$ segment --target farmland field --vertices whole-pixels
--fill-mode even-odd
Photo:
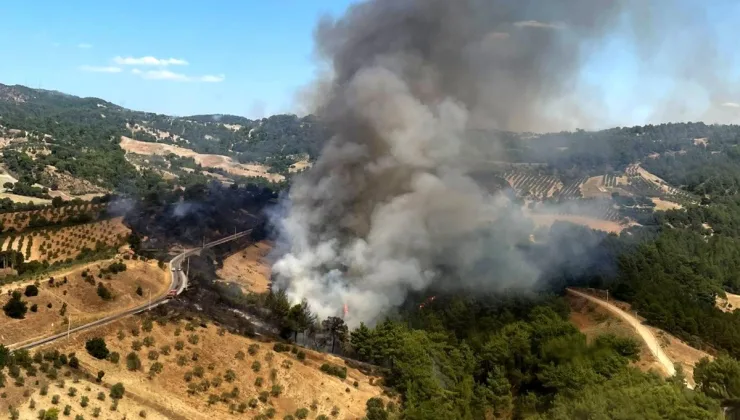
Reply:
[[[0,222],[4,232],[12,231],[19,232],[29,227],[34,227],[66,223],[68,222],[73,223],[83,221],[91,221],[97,219],[106,207],[106,204],[81,203],[56,207],[46,207],[41,209],[0,214]]]
[[[0,236],[0,250],[6,251],[14,250],[23,254],[26,261],[44,261],[51,263],[75,258],[86,248],[91,250],[114,247],[124,244],[130,231],[122,222],[123,216],[111,219],[71,226],[61,227],[39,228],[29,232],[12,233],[6,233]]]
[[[513,171],[505,174],[504,177],[519,196],[525,196],[534,197],[538,199],[543,199],[555,195],[564,185],[555,177],[547,175],[541,175],[520,171]]]

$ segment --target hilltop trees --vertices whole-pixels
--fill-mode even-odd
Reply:
[[[23,301],[21,297],[21,292],[17,291],[14,291],[11,296],[11,299],[3,306],[3,310],[7,316],[13,318],[20,319],[24,318],[27,311],[27,302]]]

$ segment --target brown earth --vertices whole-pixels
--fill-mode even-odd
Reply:
[[[717,297],[716,303],[717,307],[723,311],[728,312],[732,312],[739,308],[740,308],[740,295],[732,294],[726,292],[726,299],[721,298]]]
[[[231,174],[249,177],[262,177],[274,182],[282,181],[284,177],[278,174],[269,173],[266,166],[258,164],[242,164],[234,161],[229,157],[220,155],[208,154],[200,154],[188,149],[181,147],[167,144],[146,142],[134,140],[130,138],[122,136],[120,145],[127,152],[146,155],[166,155],[170,153],[185,157],[192,157],[199,164],[204,167],[220,168]]]
[[[0,342],[7,344],[16,344],[64,331],[68,326],[66,317],[71,317],[72,327],[93,321],[107,315],[120,312],[147,302],[150,292],[153,299],[165,293],[170,283],[168,270],[158,268],[156,261],[145,262],[138,260],[126,260],[127,270],[116,274],[98,276],[101,270],[117,260],[113,259],[97,262],[91,266],[76,268],[64,276],[55,277],[54,285],[50,287],[48,278],[38,283],[39,296],[23,297],[28,303],[29,310],[24,319],[14,319],[7,317],[4,313],[0,313]],[[103,282],[113,295],[113,299],[106,301],[97,295],[97,282]],[[93,279],[95,285],[86,282],[82,275],[83,271],[88,271],[88,278]],[[6,292],[0,298],[0,307],[10,299]],[[140,297],[135,291],[140,285],[144,294]],[[61,311],[64,303],[68,304],[66,311],[62,316]],[[38,308],[36,313],[29,309],[34,303]],[[62,284],[66,276],[68,284]]]
[[[291,352],[277,353],[272,350],[272,343],[265,343],[228,333],[211,324],[204,328],[192,323],[193,332],[185,321],[171,322],[163,326],[155,322],[151,332],[143,331],[140,317],[132,317],[75,336],[69,342],[62,340],[52,346],[63,352],[76,352],[84,368],[91,372],[105,371],[104,381],[108,383],[120,382],[124,384],[128,398],[134,399],[149,413],[156,411],[165,418],[186,420],[243,418],[245,414],[230,413],[229,405],[244,403],[257,398],[262,391],[270,391],[274,384],[282,387],[279,396],[268,396],[266,402],[256,401],[256,408],[246,408],[246,416],[252,417],[272,407],[278,419],[301,408],[310,409],[310,419],[322,414],[341,419],[356,419],[365,416],[365,404],[368,399],[383,394],[379,386],[371,384],[379,379],[367,376],[348,366],[346,380],[322,373],[318,368],[325,362],[344,367],[344,362],[339,358],[305,349],[306,359],[302,362]],[[92,358],[84,349],[84,341],[94,336],[103,336],[109,349],[122,355],[118,364]],[[190,383],[200,384],[206,378],[210,389],[189,394],[186,372],[193,372],[196,366],[201,367],[203,379],[193,375]],[[153,362],[149,357],[150,350],[158,349],[157,361],[163,365],[163,371],[150,378],[148,372]],[[126,366],[126,356],[133,351],[142,362],[142,371],[129,371]],[[154,338],[154,346],[136,351],[131,348],[134,341],[143,341],[144,337]],[[224,396],[228,401],[208,404],[209,395]],[[231,383],[226,380],[225,373],[230,368],[236,375]],[[258,345],[255,355],[248,352],[249,345]],[[238,388],[238,396],[234,398],[228,396],[234,388]],[[183,341],[184,348],[178,351],[175,346],[177,341]],[[131,331],[134,326],[141,332],[134,338]],[[161,348],[169,345],[170,355],[165,355]],[[338,417],[331,416],[332,407],[338,408]],[[245,353],[242,361],[236,357],[238,351]],[[263,382],[261,386],[254,384],[259,376]],[[221,381],[217,386],[213,381],[217,378]],[[197,343],[189,336],[197,336]],[[119,330],[123,337],[117,338]]]
[[[236,253],[231,255],[224,260],[222,268],[217,271],[219,278],[225,281],[239,284],[245,292],[250,291],[256,293],[262,293],[268,291],[270,280],[271,266],[267,257],[272,248],[272,243],[268,241],[261,241],[250,246]]]
[[[537,227],[543,226],[546,227],[550,227],[555,221],[564,221],[589,227],[596,230],[618,233],[635,224],[621,224],[617,222],[600,219],[584,216],[569,215],[549,214],[529,214],[529,216],[534,222]]]
[[[656,206],[655,205],[655,210],[670,210],[679,209],[683,208],[680,204],[658,198],[653,198],[651,199]]]
[[[610,197],[610,194],[604,186],[604,176],[602,175],[590,178],[580,186],[580,190],[584,198],[606,198]]]

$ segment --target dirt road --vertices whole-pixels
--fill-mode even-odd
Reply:
[[[625,321],[636,330],[647,345],[648,348],[658,361],[669,376],[672,376],[676,374],[674,364],[661,347],[657,339],[648,328],[643,325],[640,320],[627,312],[610,303],[608,303],[596,297],[571,289],[567,289],[567,292],[586,299],[589,301],[605,308]]]

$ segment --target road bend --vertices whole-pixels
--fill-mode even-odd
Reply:
[[[117,320],[146,311],[168,302],[171,298],[184,292],[188,285],[188,280],[187,275],[182,269],[182,264],[185,259],[193,255],[199,254],[204,249],[209,248],[238,239],[250,234],[252,229],[245,231],[236,233],[206,244],[201,247],[187,250],[170,259],[170,268],[172,275],[172,281],[166,294],[146,303],[120,313],[105,317],[89,323],[72,328],[68,331],[63,332],[29,342],[24,342],[8,345],[9,350],[29,349],[56,341],[69,335],[111,323]]]

